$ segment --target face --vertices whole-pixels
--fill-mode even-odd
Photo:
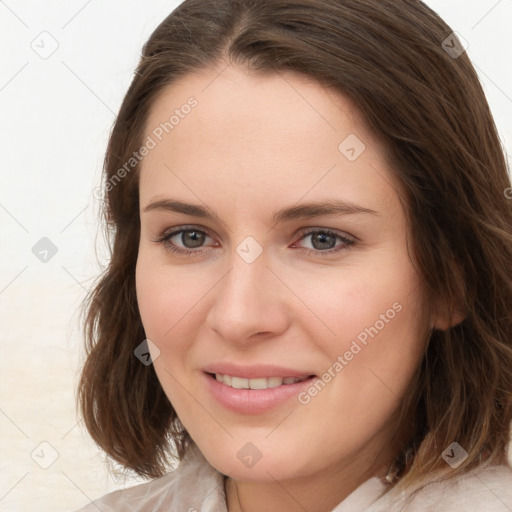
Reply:
[[[219,70],[188,76],[167,88],[151,107],[144,139],[150,148],[141,164],[140,183],[141,234],[136,274],[137,298],[146,335],[151,342],[155,372],[181,421],[208,460],[223,473],[239,479],[258,480],[299,478],[347,467],[367,467],[379,453],[389,455],[401,401],[422,358],[426,333],[433,320],[423,296],[422,282],[409,256],[407,223],[383,148],[367,129],[348,99],[310,79],[291,72],[259,77],[230,66],[219,74]]]

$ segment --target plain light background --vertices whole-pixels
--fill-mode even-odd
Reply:
[[[80,303],[107,257],[99,227],[99,205],[92,192],[100,183],[102,162],[109,133],[117,111],[133,75],[144,42],[160,22],[181,2],[156,0],[142,2],[85,0],[38,2],[0,1],[0,39],[3,50],[0,66],[1,149],[0,228],[0,318],[2,330],[0,368],[1,381],[0,398],[0,511],[51,510],[55,512],[71,511],[116,488],[139,483],[142,479],[114,479],[107,471],[103,457],[87,435],[74,408],[75,392],[82,344],[78,312]],[[482,82],[505,148],[512,155],[512,67],[509,60],[512,47],[512,0],[429,0],[425,2],[435,10],[469,43],[468,51]]]

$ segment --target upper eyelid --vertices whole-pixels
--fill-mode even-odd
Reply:
[[[337,236],[349,239],[354,241],[358,241],[358,238],[351,234],[332,228],[313,226],[301,228],[298,232],[296,236],[305,237],[317,232],[331,232]],[[196,230],[204,233],[211,238],[215,239],[207,228],[195,225],[185,225],[183,226],[179,226],[175,228],[171,228],[162,232],[163,235],[169,238],[186,231],[191,231]]]
[[[211,238],[215,238],[209,231],[208,229],[201,227],[191,225],[193,226],[182,226],[174,228],[171,228],[163,231],[162,234],[170,237],[186,231],[196,231],[203,232]]]

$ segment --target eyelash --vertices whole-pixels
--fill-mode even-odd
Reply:
[[[314,249],[303,248],[299,248],[307,254],[314,256],[329,256],[351,248],[349,247],[355,243],[355,240],[345,235],[342,235],[329,229],[313,229],[301,233],[300,241],[309,236],[319,233],[326,234],[332,236],[341,241],[346,245],[341,245],[336,248],[323,251]],[[200,249],[195,250],[191,249],[182,249],[171,243],[170,240],[175,235],[189,231],[195,231],[210,236],[206,231],[198,229],[194,227],[182,227],[181,229],[173,231],[169,233],[164,232],[152,241],[162,244],[168,251],[181,255],[202,254],[204,251]]]

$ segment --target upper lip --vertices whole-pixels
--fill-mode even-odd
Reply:
[[[203,372],[218,374],[233,376],[251,379],[255,378],[286,377],[291,377],[302,378],[310,376],[314,374],[311,372],[277,366],[269,364],[247,365],[243,366],[225,362],[227,363],[213,363],[208,365],[203,368]]]

